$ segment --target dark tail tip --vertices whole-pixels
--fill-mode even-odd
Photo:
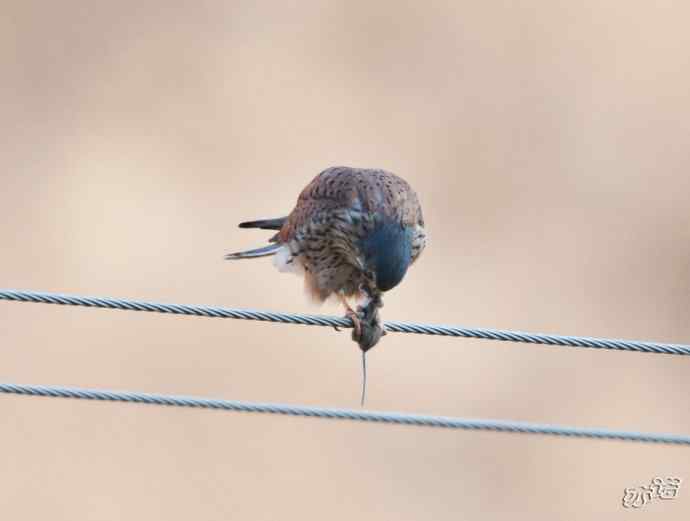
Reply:
[[[269,256],[274,255],[281,248],[281,244],[272,244],[267,246],[255,249],[233,253],[225,255],[225,260],[233,260],[240,259],[255,258]]]
[[[280,230],[287,219],[287,217],[283,217],[279,218],[259,220],[242,222],[239,225],[240,228],[254,228],[276,230]]]

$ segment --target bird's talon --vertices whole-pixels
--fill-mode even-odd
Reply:
[[[360,317],[358,313],[352,310],[347,310],[346,317],[351,319],[353,323],[353,329],[354,327],[353,335],[353,339],[357,340],[361,338],[362,330],[362,326]]]

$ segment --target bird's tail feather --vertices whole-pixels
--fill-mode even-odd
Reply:
[[[249,221],[240,223],[239,226],[241,228],[254,228],[276,230],[280,230],[287,219],[287,217],[280,217],[280,218],[257,220],[255,221]]]
[[[245,251],[234,253],[227,254],[224,259],[228,260],[246,259],[255,258],[275,255],[282,246],[283,245],[277,244],[271,244],[271,245],[260,248]]]

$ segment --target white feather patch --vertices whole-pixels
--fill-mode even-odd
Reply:
[[[284,244],[273,257],[273,265],[281,272],[286,272],[298,274],[302,274],[304,270],[300,262],[292,256],[288,246]]]

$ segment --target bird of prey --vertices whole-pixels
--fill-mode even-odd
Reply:
[[[426,244],[426,236],[422,211],[417,195],[405,180],[384,170],[343,167],[332,167],[323,171],[306,186],[299,196],[296,206],[288,216],[239,223],[240,228],[258,228],[278,231],[270,240],[269,246],[226,255],[226,259],[247,259],[274,255],[274,264],[281,271],[292,271],[303,275],[307,291],[316,301],[322,302],[332,296],[337,297],[343,304],[354,325],[352,337],[364,353],[375,345],[385,333],[377,310],[383,306],[382,294],[396,287],[403,279],[409,266],[418,259]],[[355,311],[349,304],[348,298],[355,298],[359,305]]]

